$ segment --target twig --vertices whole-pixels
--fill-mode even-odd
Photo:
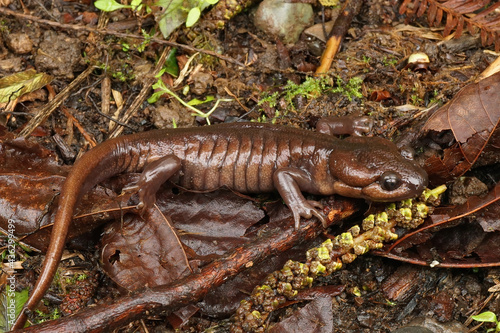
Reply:
[[[19,136],[24,137],[29,136],[36,127],[43,123],[52,112],[66,99],[75,88],[89,76],[94,69],[94,66],[90,66],[76,78],[58,94],[55,97],[52,101],[48,103],[39,110],[33,118],[29,121],[24,129],[20,132]],[[0,8],[0,13],[2,12],[3,8]]]
[[[316,75],[321,75],[327,73],[330,68],[334,58],[339,49],[345,35],[350,27],[353,17],[357,15],[360,11],[363,0],[347,0],[344,5],[344,7],[337,18],[329,35],[325,50],[321,58],[321,63],[316,71]]]
[[[156,65],[150,72],[147,77],[144,81],[141,91],[127,110],[120,121],[123,123],[127,123],[138,110],[148,95],[151,87],[156,80],[155,76],[160,72],[168,55],[170,49],[169,47],[165,47]],[[109,137],[112,138],[119,136],[123,130],[123,126],[116,126],[112,132]]]
[[[249,112],[249,109],[241,103],[238,97],[230,91],[230,90],[227,86],[223,88],[229,96],[233,97],[243,110],[247,113]]]
[[[74,126],[76,126],[85,139],[90,145],[91,147],[95,147],[97,144],[94,137],[89,134],[84,128],[81,124],[69,111],[66,107],[61,107],[61,109],[66,116],[68,118],[72,121]]]

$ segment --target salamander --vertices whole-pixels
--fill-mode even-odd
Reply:
[[[302,192],[318,195],[339,195],[376,201],[395,201],[409,198],[419,195],[427,184],[427,173],[411,160],[403,158],[394,144],[384,138],[353,136],[341,140],[331,135],[288,127],[256,123],[232,123],[192,128],[157,130],[124,136],[106,141],[92,149],[77,160],[66,179],[61,191],[50,243],[37,283],[14,328],[21,328],[26,319],[26,309],[33,310],[49,288],[58,266],[76,205],[83,194],[102,181],[120,173],[129,172],[142,172],[137,183],[126,190],[138,192],[140,208],[151,207],[155,202],[156,192],[165,181],[169,180],[185,188],[195,190],[214,190],[224,186],[243,193],[257,193],[277,191],[291,211],[297,229],[301,217],[309,219],[314,215],[327,227],[327,221],[318,202],[305,199]],[[324,132],[332,132],[331,127]]]

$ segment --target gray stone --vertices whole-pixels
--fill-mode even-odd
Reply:
[[[281,39],[283,43],[288,44],[297,42],[302,31],[307,27],[313,24],[313,10],[311,4],[285,2],[282,0],[263,0],[260,4],[255,14],[254,21],[255,26],[270,35]]]

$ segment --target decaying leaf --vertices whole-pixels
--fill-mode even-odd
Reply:
[[[493,141],[500,118],[500,93],[500,72],[476,83],[470,84],[459,91],[457,95],[448,103],[435,112],[428,120],[422,129],[424,133],[431,131],[440,132],[451,130],[456,141],[455,145],[445,149],[442,158],[434,156],[425,161],[425,166],[429,174],[443,182],[459,176],[466,172],[476,161],[487,145]]]
[[[18,98],[26,94],[37,90],[50,83],[53,79],[53,77],[44,73],[38,73],[33,69],[28,70],[1,78],[0,79],[0,107],[12,103]]]
[[[54,218],[54,209],[57,205],[58,194],[63,183],[68,169],[60,166],[53,152],[42,147],[38,144],[22,138],[14,139],[12,133],[6,133],[0,136],[0,233],[6,234],[9,222],[14,224],[14,235],[24,244],[41,251],[45,251],[49,243],[52,223]],[[82,198],[77,208],[77,216],[69,232],[68,239],[72,239],[88,233],[112,217],[120,217],[120,207],[112,192],[99,186],[94,188]],[[101,214],[88,214],[81,218],[77,218],[82,213],[88,213],[93,211]],[[20,169],[19,165],[28,167]]]
[[[112,279],[126,289],[132,291],[147,285],[151,287],[168,283],[190,272],[186,250],[190,259],[207,261],[218,257],[228,250],[246,243],[247,239],[242,237],[248,228],[264,217],[263,212],[251,202],[229,191],[220,191],[205,193],[182,192],[178,193],[170,188],[164,188],[158,196],[156,207],[162,210],[149,210],[144,218],[132,217],[125,217],[124,222],[118,221],[107,227],[101,243],[103,244],[102,259],[105,270]],[[181,245],[176,230],[180,230]],[[170,220],[167,216],[171,217],[176,229],[171,224]]]
[[[190,272],[190,268],[185,254],[176,232],[167,217],[159,212],[156,206],[148,210],[143,219],[135,216],[128,216],[122,221],[115,222],[107,227],[102,239],[103,248],[102,253],[102,259],[103,267],[107,273],[117,284],[130,291],[134,291],[146,287],[152,287],[169,283]]]
[[[181,236],[183,243],[195,251],[199,256],[212,255],[222,255],[227,249],[244,244],[247,240],[243,237],[248,228],[264,218],[264,212],[253,202],[246,197],[241,197],[229,191],[220,190],[215,192],[197,193],[182,191],[178,193],[171,191],[163,191],[157,197],[157,205],[166,215],[170,216],[177,229],[184,231]]]
[[[269,332],[276,333],[286,332],[321,333],[332,332],[334,328],[332,306],[332,297],[319,297],[314,300],[299,310],[296,311],[293,316],[287,318],[276,324],[269,329]]]
[[[497,219],[500,214],[500,185],[496,185],[485,197],[472,196],[462,205],[447,207],[440,207],[436,209],[428,222],[420,228],[406,235],[391,246],[390,253],[383,253],[384,256],[420,264],[425,263],[429,264],[433,261],[439,262],[440,265],[450,267],[475,267],[500,266],[500,226]]]

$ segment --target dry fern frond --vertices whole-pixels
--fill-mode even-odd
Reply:
[[[483,47],[495,43],[495,50],[500,52],[500,2],[494,0],[492,5],[490,0],[450,0],[446,1],[432,0],[404,0],[400,8],[399,13],[407,15],[407,20],[422,16],[426,11],[429,24],[436,26],[440,24],[443,18],[443,14],[446,14],[446,25],[443,33],[444,37],[450,35],[452,31],[455,31],[455,38],[460,37],[465,27],[471,34],[475,34],[479,29]]]

